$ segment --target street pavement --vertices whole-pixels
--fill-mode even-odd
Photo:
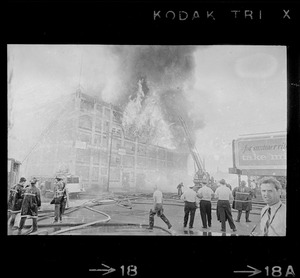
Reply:
[[[208,229],[204,229],[203,230],[199,207],[196,211],[193,228],[192,230],[187,229],[183,229],[184,206],[179,204],[171,205],[173,204],[164,204],[164,213],[172,225],[171,232],[175,235],[202,235],[202,234],[206,235],[210,232],[215,236],[222,235],[221,228],[221,223],[217,220],[216,211],[214,208],[212,211],[212,226]],[[121,208],[117,210],[113,208],[113,205],[98,207],[103,211],[109,214],[112,218],[110,222],[137,223],[137,224],[148,225],[149,221],[149,212],[152,207],[151,204],[133,204],[133,209],[131,210]],[[247,223],[245,220],[245,213],[243,212],[240,223],[235,222],[237,230],[233,235],[250,235],[251,232],[254,226],[259,223],[260,216],[257,211],[252,211],[256,213],[249,214],[251,222]],[[158,217],[156,215],[154,225],[162,228],[167,229],[167,225]],[[229,226],[228,222],[226,222],[226,228],[227,235],[231,235],[232,231]],[[233,210],[232,213],[234,220],[237,216],[237,212]],[[259,227],[254,230],[257,231]]]
[[[217,219],[214,203],[212,213],[212,226],[208,229],[202,228],[202,223],[199,208],[196,210],[193,229],[184,229],[183,225],[184,209],[183,202],[179,200],[166,200],[164,204],[164,213],[172,225],[172,229],[168,230],[166,225],[157,215],[153,226],[163,228],[159,231],[156,229],[152,232],[145,229],[149,223],[149,210],[153,207],[151,198],[142,198],[131,201],[132,207],[120,206],[113,202],[113,200],[102,200],[102,203],[93,208],[109,215],[111,219],[108,223],[111,225],[116,224],[138,224],[140,227],[140,234],[145,235],[152,235],[161,234],[163,229],[168,232],[164,232],[167,236],[169,232],[173,235],[182,236],[229,236],[233,235],[240,236],[249,236],[255,225],[259,223],[260,215],[260,209],[252,209],[250,216],[251,223],[246,223],[245,218],[245,212],[243,212],[240,223],[235,222],[237,231],[233,233],[229,226],[228,222],[226,222],[226,234],[221,232],[221,224]],[[83,208],[71,213],[66,213],[63,217],[63,223],[87,223],[104,218],[95,212]],[[50,205],[47,199],[42,204],[38,224],[51,224],[53,220],[52,211],[54,212],[54,205]],[[89,204],[87,199],[74,199],[70,201],[70,208],[86,204]],[[43,211],[50,211],[50,217],[42,220]],[[125,235],[132,235],[128,229],[123,228],[122,233]],[[237,216],[237,211],[231,210],[234,221]],[[29,218],[25,224],[31,225],[31,221]],[[108,235],[112,229],[107,229]],[[77,230],[76,234],[80,234],[80,230]],[[258,232],[259,226],[254,231]],[[82,231],[84,235],[88,231]],[[15,224],[18,225],[18,218]]]

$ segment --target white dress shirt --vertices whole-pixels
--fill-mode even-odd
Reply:
[[[212,189],[209,187],[205,185],[203,187],[198,190],[197,195],[202,200],[211,201],[212,197],[214,193]]]
[[[215,195],[218,199],[219,200],[228,200],[228,201],[233,199],[232,193],[230,189],[225,185],[221,185],[216,189],[215,194]]]
[[[196,202],[197,200],[197,194],[193,189],[189,188],[181,195],[181,200],[183,200],[189,202]]]
[[[264,207],[261,211],[261,218],[260,227],[261,233],[260,235],[264,236],[264,229],[266,225],[266,223],[268,219],[268,214],[267,210],[271,207],[270,224],[268,230],[268,236],[285,236],[286,234],[286,205],[279,201],[279,202],[271,206],[268,205]]]
[[[158,204],[162,204],[163,196],[161,191],[160,190],[156,190],[153,194],[153,197],[154,203]]]

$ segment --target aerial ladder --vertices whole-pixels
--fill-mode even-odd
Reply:
[[[201,182],[205,181],[207,184],[209,181],[209,174],[206,172],[204,164],[195,145],[194,143],[193,145],[191,134],[188,127],[185,122],[181,116],[178,116],[179,120],[183,128],[185,133],[188,146],[195,165],[195,173],[193,181],[195,185],[197,185],[201,186]]]

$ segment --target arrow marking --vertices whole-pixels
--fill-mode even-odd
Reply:
[[[248,265],[247,266],[247,267],[252,269],[253,270],[238,271],[234,271],[234,273],[253,273],[250,275],[248,275],[248,277],[256,275],[262,272],[261,270],[255,268]]]
[[[104,269],[98,269],[98,271],[102,271],[107,272],[102,274],[103,275],[105,275],[115,271],[117,270],[113,268],[106,265],[102,263],[102,267],[103,266],[106,268]]]

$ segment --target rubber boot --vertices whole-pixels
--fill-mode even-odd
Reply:
[[[18,229],[18,235],[21,235],[22,230],[24,226],[26,219],[26,217],[21,217],[21,218]]]
[[[33,218],[32,221],[32,232],[36,232],[38,229],[37,222],[37,218]]]
[[[16,217],[16,214],[12,214],[11,217],[9,224],[9,228],[12,229],[14,225]]]
[[[246,222],[251,222],[249,219],[250,211],[249,209],[247,212],[246,210]]]
[[[7,214],[7,222],[11,216],[11,212],[9,211]]]

